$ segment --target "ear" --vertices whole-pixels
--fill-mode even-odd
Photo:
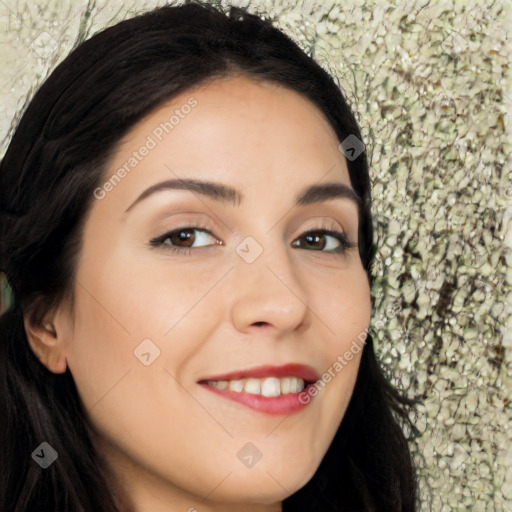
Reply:
[[[66,333],[64,329],[58,321],[57,315],[49,315],[43,319],[40,325],[35,325],[24,315],[24,324],[25,330],[29,344],[32,350],[41,363],[54,373],[65,373],[67,367],[67,363],[65,355],[65,349]]]

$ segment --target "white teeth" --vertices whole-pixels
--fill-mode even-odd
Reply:
[[[271,377],[264,379],[261,388],[261,395],[268,397],[275,397],[281,395],[281,388],[279,379],[274,377]]]
[[[255,378],[250,378],[246,380],[244,388],[243,388],[245,392],[255,394],[260,394],[260,380]]]
[[[262,378],[263,379],[253,378],[243,379],[227,381],[226,380],[216,381],[207,381],[207,384],[221,390],[228,390],[238,392],[243,392],[261,395],[267,397],[276,397],[282,395],[293,393],[298,393],[304,389],[305,383],[303,379],[295,377],[288,377],[280,378],[272,377]]]
[[[291,379],[290,377],[286,377],[281,379],[281,394],[287,394],[291,392]]]
[[[228,384],[229,390],[239,392],[243,391],[244,387],[244,381],[242,380],[231,380],[233,381],[229,381],[229,386]]]
[[[228,381],[222,380],[224,381],[217,381],[216,383],[216,387],[221,390],[227,390],[229,385]]]
[[[301,392],[304,387],[304,381],[294,378],[292,378],[291,381],[291,392]]]

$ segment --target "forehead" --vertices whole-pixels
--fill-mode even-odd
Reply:
[[[214,178],[224,182],[229,182],[250,194],[251,190],[260,195],[271,188],[284,192],[323,180],[351,184],[344,155],[338,149],[339,142],[333,129],[321,111],[307,98],[293,90],[271,82],[258,82],[243,76],[218,79],[185,91],[160,105],[133,127],[120,143],[109,166],[110,174],[123,166],[130,174],[124,189],[133,194],[128,188],[137,188],[155,181],[176,178]],[[143,157],[133,154],[146,146]]]

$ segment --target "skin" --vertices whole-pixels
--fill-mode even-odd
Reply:
[[[182,93],[149,114],[120,143],[105,172],[105,181],[143,145],[152,131],[192,97],[199,103],[103,199],[95,199],[86,220],[74,292],[76,299],[73,313],[63,306],[48,316],[42,327],[25,326],[33,350],[50,370],[57,373],[70,369],[94,428],[94,442],[139,512],[174,511],[281,511],[281,501],[302,487],[313,476],[327,450],[344,415],[355,384],[361,351],[301,411],[285,417],[268,415],[213,394],[196,383],[206,376],[268,364],[304,363],[322,375],[369,325],[371,309],[369,284],[356,247],[339,254],[327,252],[340,244],[329,236],[315,245],[308,245],[303,234],[321,228],[343,231],[351,242],[357,243],[358,217],[356,203],[338,198],[307,206],[292,207],[293,198],[306,186],[333,181],[351,186],[346,162],[333,129],[320,111],[304,97],[286,88],[241,76],[212,82]],[[167,190],[152,194],[124,212],[149,186],[177,177],[215,180],[236,187],[245,196],[239,207],[184,190]],[[168,231],[205,222],[214,236],[196,230],[190,255],[176,254],[148,242]],[[133,353],[144,339],[150,339],[161,351],[159,356],[147,367]],[[235,249],[249,235],[264,249],[254,262],[248,264]],[[248,441],[258,448],[263,457],[249,469],[237,457],[237,453]],[[291,245],[301,239],[302,248]]]

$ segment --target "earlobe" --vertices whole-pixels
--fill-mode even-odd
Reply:
[[[33,352],[42,364],[49,370],[54,373],[65,373],[67,366],[64,350],[64,343],[63,336],[59,333],[52,322],[46,321],[37,326],[31,325],[27,318],[24,318],[24,322],[25,330],[29,344]]]

